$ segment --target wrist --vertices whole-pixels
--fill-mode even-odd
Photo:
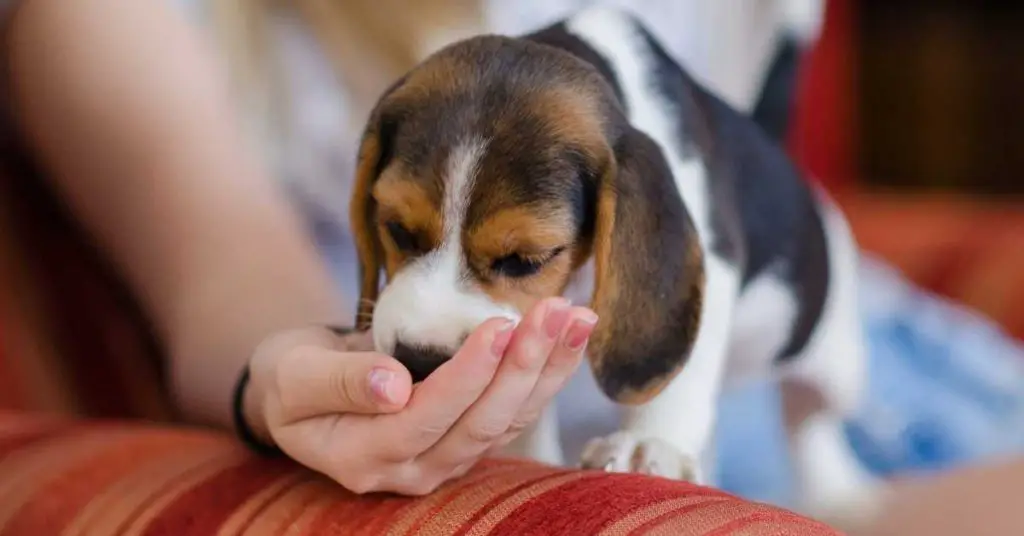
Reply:
[[[356,334],[360,340],[364,338],[369,341],[369,333],[361,333],[351,328],[342,326],[321,324],[314,327],[276,335],[261,343],[250,360],[242,370],[236,382],[232,404],[232,416],[236,435],[251,449],[259,453],[267,455],[279,454],[280,450],[275,444],[266,413],[266,404],[268,376],[273,376],[272,370],[279,365],[278,361],[287,353],[287,349],[300,344],[311,344],[332,348],[351,350],[345,340]]]
[[[264,409],[262,390],[258,383],[254,385],[248,364],[241,373],[237,382],[233,399],[233,412],[235,433],[249,448],[259,454],[266,455],[276,455],[280,453],[269,430]]]
[[[235,433],[249,448],[259,453],[267,455],[277,454],[281,451],[276,446],[268,422],[266,411],[267,382],[276,361],[285,353],[285,349],[301,343],[333,346],[347,334],[354,332],[351,328],[322,324],[310,329],[298,330],[273,336],[259,346],[251,359],[240,373],[236,382],[232,404],[232,414]]]

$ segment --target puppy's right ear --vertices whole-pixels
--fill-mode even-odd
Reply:
[[[372,192],[377,179],[392,159],[394,138],[398,125],[398,114],[387,109],[386,98],[404,81],[400,79],[385,92],[371,114],[358,151],[354,186],[349,209],[351,230],[358,255],[360,276],[360,297],[357,308],[356,327],[360,331],[369,329],[372,321],[373,309],[378,296],[383,253],[377,225],[377,208]]]

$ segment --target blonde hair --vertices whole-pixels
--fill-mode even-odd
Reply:
[[[283,103],[287,97],[282,72],[274,57],[269,31],[271,17],[282,12],[297,16],[313,36],[344,86],[347,100],[355,115],[363,117],[387,86],[438,47],[460,37],[483,31],[485,26],[482,0],[207,0],[215,33],[232,75],[236,91],[247,107],[264,121],[264,127],[279,131],[283,128]]]

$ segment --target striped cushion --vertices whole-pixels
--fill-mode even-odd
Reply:
[[[355,496],[319,476],[283,460],[257,459],[225,436],[195,430],[113,422],[70,422],[0,412],[0,536],[57,534],[206,535],[328,535],[417,534],[436,535],[511,534],[832,535],[838,533],[823,525],[784,511],[690,484],[640,476],[566,470],[513,460],[482,461],[470,474],[426,497],[415,499],[387,495]]]

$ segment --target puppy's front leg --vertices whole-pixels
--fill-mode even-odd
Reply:
[[[585,448],[581,457],[582,467],[622,472],[639,472],[699,483],[707,483],[702,462],[713,435],[716,417],[716,409],[727,353],[727,345],[734,304],[739,288],[739,274],[734,268],[714,257],[709,257],[706,267],[706,284],[705,301],[697,336],[690,356],[683,368],[659,394],[644,405],[626,408],[621,430],[609,436],[592,440]]]

